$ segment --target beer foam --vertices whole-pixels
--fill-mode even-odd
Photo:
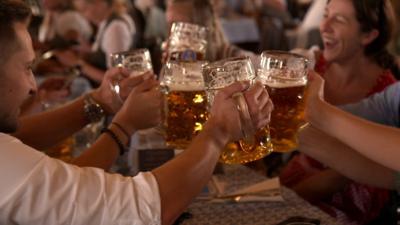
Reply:
[[[168,85],[168,89],[171,91],[203,91],[205,90],[204,83],[200,82],[194,82],[190,83],[176,83],[170,84]]]

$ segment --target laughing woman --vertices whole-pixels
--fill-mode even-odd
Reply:
[[[399,75],[393,56],[388,53],[387,48],[394,31],[394,15],[390,0],[330,0],[326,6],[324,18],[320,25],[320,29],[324,45],[323,51],[316,53],[316,65],[315,70],[323,76],[325,80],[324,94],[326,101],[334,105],[341,105],[356,102],[374,93],[382,91],[386,87],[396,81],[395,77]],[[364,224],[376,218],[386,203],[389,195],[387,190],[370,187],[350,180],[341,175],[337,172],[300,153],[292,159],[281,174],[282,183],[292,188],[299,194],[339,219],[347,223]]]

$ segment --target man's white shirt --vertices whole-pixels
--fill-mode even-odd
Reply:
[[[9,135],[0,132],[0,224],[47,224],[102,225],[119,224],[150,225],[161,224],[161,208],[159,191],[157,181],[151,172],[141,173],[134,177],[125,177],[115,174],[109,174],[100,169],[87,167],[82,168],[53,159],[38,151],[24,144],[17,139]]]

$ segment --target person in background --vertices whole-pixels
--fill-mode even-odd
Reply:
[[[45,11],[43,21],[39,28],[38,41],[47,46],[45,47],[46,49],[67,48],[74,44],[78,44],[81,42],[88,42],[93,33],[92,28],[89,23],[79,12],[75,11],[71,0],[43,0],[42,4]]]
[[[89,166],[111,161],[108,151],[116,155],[126,146],[132,133],[145,127],[144,120],[137,120],[143,113],[147,116],[157,115],[157,111],[146,111],[141,107],[136,107],[141,101],[145,102],[154,95],[160,95],[155,82],[150,82],[139,90],[130,92],[124,104],[113,119],[114,124],[110,125],[86,154],[91,163],[81,162],[86,167],[78,167],[50,158],[18,139],[8,134],[18,130],[20,107],[27,98],[36,92],[37,87],[31,70],[31,66],[35,57],[27,27],[30,10],[21,0],[0,0],[0,49],[2,53],[0,57],[0,152],[0,178],[2,182],[0,186],[0,224],[64,224],[68,223],[90,225],[133,223],[138,224],[171,224],[187,206],[209,180],[219,157],[221,149],[230,141],[239,140],[242,136],[239,114],[231,95],[242,91],[248,106],[253,124],[256,129],[267,125],[272,108],[272,104],[266,91],[260,84],[250,87],[248,83],[236,83],[220,91],[211,110],[211,114],[203,130],[186,150],[176,158],[162,166],[150,172],[141,173],[134,177],[124,177],[114,174],[108,174],[101,170]],[[93,92],[87,101],[81,98],[64,107],[30,121],[31,135],[38,135],[30,141],[38,141],[49,138],[54,139],[83,126],[87,121],[97,117],[99,104],[94,102],[105,98],[98,92]],[[124,72],[116,68],[109,71],[104,80],[108,81],[111,77]],[[94,154],[94,148],[103,150]],[[60,125],[58,129],[49,129],[56,125]],[[153,91],[143,91],[149,88]],[[21,125],[28,125],[21,121]]]
[[[224,34],[220,23],[214,9],[213,2],[210,0],[167,0],[167,5],[166,16],[168,25],[170,28],[173,22],[185,22],[197,24],[208,28],[207,46],[206,55],[206,60],[211,62],[230,57],[243,56],[248,56],[258,65],[258,57],[254,53],[243,50],[229,43]]]
[[[115,3],[114,0],[86,0],[83,14],[88,20],[96,25],[98,29],[95,41],[91,47],[91,51],[78,54],[73,51],[60,51],[56,53],[57,59],[66,67],[80,66],[84,75],[92,81],[95,87],[102,82],[105,69],[112,67],[111,66],[109,55],[113,53],[129,50],[133,45],[133,41],[135,32],[135,25],[131,17],[127,14],[127,10],[118,3]]]
[[[135,22],[137,29],[135,48],[145,48],[149,49],[151,56],[153,66],[153,70],[157,73],[161,70],[162,64],[160,59],[162,58],[162,53],[160,47],[162,43],[167,37],[168,29],[166,21],[165,12],[157,5],[155,0],[134,0],[132,10],[131,8],[130,14]]]
[[[400,132],[399,110],[400,102],[400,83],[398,82],[390,86],[383,91],[359,102],[350,104],[337,108],[325,101],[324,96],[324,80],[317,74],[313,72],[310,75],[310,84],[309,93],[306,110],[309,125],[299,132],[300,151],[315,158],[349,178],[358,182],[377,187],[399,191],[400,189],[400,167],[398,161],[400,156],[398,151]],[[398,218],[395,217],[393,221],[380,222],[375,224],[394,224]]]
[[[326,6],[324,18],[320,26],[324,47],[323,52],[316,52],[316,65],[315,70],[321,74],[326,81],[324,91],[326,101],[334,105],[340,105],[357,102],[366,97],[383,90],[389,85],[395,82],[399,72],[393,56],[388,52],[387,48],[394,31],[394,16],[392,7],[389,0],[370,1],[342,0],[330,0]],[[389,191],[357,183],[344,177],[336,171],[300,153],[294,157],[283,170],[280,176],[282,184],[294,189],[300,195],[342,221],[364,224],[372,220],[378,216],[389,198]]]

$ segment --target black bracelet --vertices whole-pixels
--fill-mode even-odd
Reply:
[[[118,146],[120,155],[123,155],[125,153],[126,149],[121,141],[118,137],[112,130],[107,128],[103,128],[101,131],[101,133],[106,133],[110,135],[110,136],[115,142]]]
[[[119,123],[115,122],[111,122],[111,124],[115,125],[116,127],[120,129],[120,131],[121,131],[125,134],[128,139],[130,139],[131,138],[129,134]]]

